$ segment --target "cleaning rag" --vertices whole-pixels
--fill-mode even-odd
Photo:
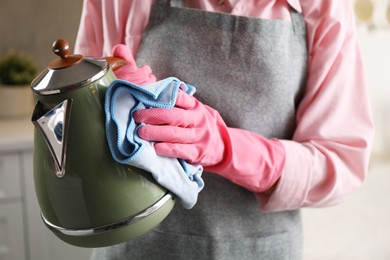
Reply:
[[[190,164],[181,159],[171,158],[157,155],[153,147],[154,143],[141,139],[136,132],[140,125],[136,124],[133,118],[133,113],[139,109],[152,108],[164,108],[168,109],[174,107],[176,100],[179,88],[191,95],[195,94],[196,88],[173,77],[170,77],[163,80],[142,85],[137,85],[127,81],[121,80],[116,80],[112,82],[106,93],[105,100],[106,126],[106,132],[108,143],[112,156],[118,163],[127,164],[144,170],[152,174],[153,178],[162,186],[177,196],[182,203],[183,207],[189,209],[193,207],[197,202],[198,194],[205,185],[201,177],[203,170],[202,166]]]

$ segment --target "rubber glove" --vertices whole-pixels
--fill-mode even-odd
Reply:
[[[145,125],[140,127],[138,131],[139,136],[143,139],[156,142],[154,146],[156,153],[165,156],[183,159],[190,163],[203,165],[206,171],[214,172],[243,187],[254,192],[261,192],[269,190],[277,181],[281,174],[285,159],[285,151],[283,145],[276,139],[269,140],[257,134],[245,130],[227,127],[219,113],[211,107],[203,104],[195,98],[180,90],[179,91],[175,107],[170,109],[153,108],[140,110],[134,113],[134,118],[137,123],[144,123]]]
[[[152,73],[152,69],[147,65],[141,67],[137,67],[135,60],[129,48],[123,44],[119,44],[114,46],[112,52],[113,56],[121,58],[126,60],[127,64],[121,67],[114,71],[114,73],[118,79],[125,80],[135,84],[140,85],[156,81],[156,77]]]

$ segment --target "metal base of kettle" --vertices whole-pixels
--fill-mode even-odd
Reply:
[[[156,226],[169,214],[175,203],[173,195],[171,193],[167,192],[163,197],[151,206],[140,212],[127,218],[103,226],[81,229],[70,229],[58,226],[51,223],[41,214],[42,219],[45,225],[58,237],[65,242],[80,247],[101,247],[108,246],[124,242],[135,238],[147,232]]]

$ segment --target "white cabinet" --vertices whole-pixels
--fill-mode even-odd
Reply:
[[[21,176],[20,175],[19,158],[17,154],[0,154],[0,203],[9,200],[21,198],[21,191],[20,180]]]
[[[15,260],[25,259],[25,250],[19,250],[25,248],[24,239],[25,238],[23,216],[21,180],[20,163],[18,154],[4,154],[0,153],[0,259]]]
[[[20,202],[14,202],[10,203],[1,203],[0,206],[0,260],[16,260],[25,259],[24,230],[23,220],[22,203]]]
[[[44,225],[40,217],[40,210],[35,194],[33,176],[33,128],[29,120],[12,120],[5,122],[0,120],[0,260],[66,260],[70,259],[79,260],[88,260],[90,256],[91,250],[72,246],[65,243],[53,235]]]

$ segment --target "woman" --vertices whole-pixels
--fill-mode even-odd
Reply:
[[[354,28],[353,12],[349,0],[310,1],[296,0],[275,0],[253,1],[235,0],[141,1],[121,0],[111,1],[85,0],[77,42],[76,52],[92,56],[109,56],[114,46],[121,43],[127,46],[136,59],[138,65],[150,65],[157,79],[174,76],[195,86],[198,90],[194,98],[180,92],[175,109],[151,109],[139,111],[135,116],[136,121],[145,123],[138,133],[142,138],[156,142],[155,149],[160,155],[182,158],[189,162],[203,165],[207,173],[203,174],[205,185],[194,208],[190,210],[177,206],[157,228],[134,241],[94,251],[93,259],[300,259],[302,255],[302,235],[299,208],[328,206],[337,203],[363,183],[367,172],[369,155],[373,134],[373,126],[368,103],[361,58]],[[121,72],[122,78],[131,80],[134,64],[128,74]]]

